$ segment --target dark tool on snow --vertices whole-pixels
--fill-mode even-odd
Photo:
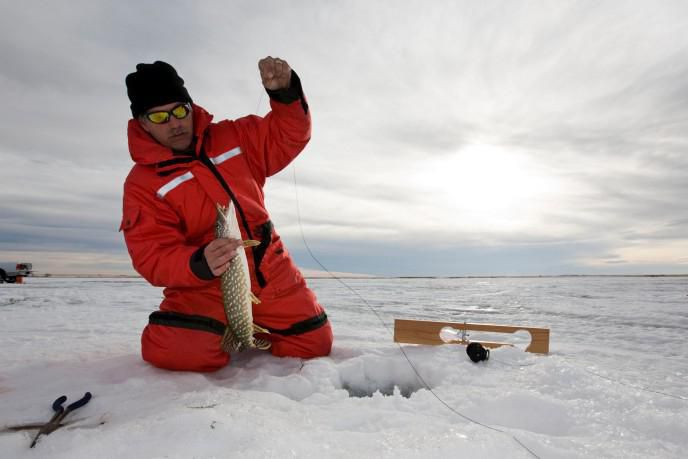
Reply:
[[[467,346],[466,351],[470,359],[475,363],[489,359],[489,355],[490,353],[489,349],[484,348],[480,343],[476,342],[472,342]]]
[[[55,413],[51,419],[46,423],[42,425],[33,440],[30,446],[32,448],[36,445],[38,438],[43,434],[48,435],[60,427],[63,419],[71,412],[83,406],[89,402],[92,396],[91,392],[86,392],[82,398],[70,404],[64,409],[63,404],[67,401],[67,396],[60,396],[52,403],[52,408]]]

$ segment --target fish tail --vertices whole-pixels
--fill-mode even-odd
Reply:
[[[254,338],[254,345],[257,349],[262,350],[269,350],[271,347],[271,342],[267,340]]]
[[[221,347],[223,351],[228,353],[239,350],[240,344],[237,340],[233,332],[232,331],[231,327],[227,326],[224,333],[221,343]]]
[[[252,340],[254,347],[255,347],[261,350],[268,350],[271,348],[272,342],[268,340],[251,337],[254,339]],[[266,334],[270,334],[269,330],[266,329],[254,323],[252,324],[253,334],[259,333]]]

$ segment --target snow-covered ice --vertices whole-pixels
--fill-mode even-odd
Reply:
[[[29,278],[24,285],[0,285],[0,427],[49,420],[52,400],[65,393],[70,403],[91,390],[94,399],[67,419],[80,420],[41,439],[34,450],[28,448],[35,431],[0,433],[0,458],[79,458],[372,457],[519,458],[534,457],[521,443],[541,458],[588,457],[684,457],[688,444],[688,277],[633,278],[588,277],[578,278],[426,279],[345,279],[377,313],[336,280],[312,279],[309,283],[327,309],[335,331],[335,344],[331,357],[309,360],[275,358],[258,350],[235,356],[229,366],[213,374],[169,372],[151,367],[139,358],[139,334],[161,297],[161,291],[137,279],[79,279]],[[404,346],[407,355],[433,393],[424,388],[391,338],[394,317],[539,326],[551,328],[550,354],[542,357],[512,347],[493,350],[489,362],[471,363],[462,346]]]

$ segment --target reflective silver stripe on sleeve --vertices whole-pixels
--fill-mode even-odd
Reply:
[[[226,152],[214,157],[210,159],[213,164],[217,165],[240,154],[242,152],[241,151],[240,147],[236,147]]]
[[[164,198],[165,195],[178,186],[183,183],[193,178],[195,176],[190,172],[188,172],[175,178],[160,188],[157,192],[157,196],[160,198]]]

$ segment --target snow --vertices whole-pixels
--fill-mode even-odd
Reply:
[[[168,372],[151,367],[139,358],[139,333],[160,300],[161,291],[138,279],[79,279],[29,278],[24,285],[0,285],[0,427],[49,420],[52,401],[64,393],[72,403],[87,391],[94,393],[91,402],[66,418],[78,421],[40,439],[35,449],[28,449],[35,431],[0,433],[0,458],[57,458],[366,457],[423,458],[427,457],[506,458],[534,457],[527,449],[542,458],[595,457],[683,457],[688,443],[688,340],[688,277],[583,277],[577,278],[415,279],[344,279],[359,296],[336,280],[312,279],[309,283],[327,309],[336,334],[332,356],[311,360],[273,357],[258,350],[234,356],[230,366],[211,374]],[[521,347],[494,349],[489,361],[473,364],[462,346],[402,346],[408,357],[432,392],[423,387],[390,335],[394,317],[539,326],[551,328],[550,355],[542,356],[523,352],[523,337],[511,338]]]

